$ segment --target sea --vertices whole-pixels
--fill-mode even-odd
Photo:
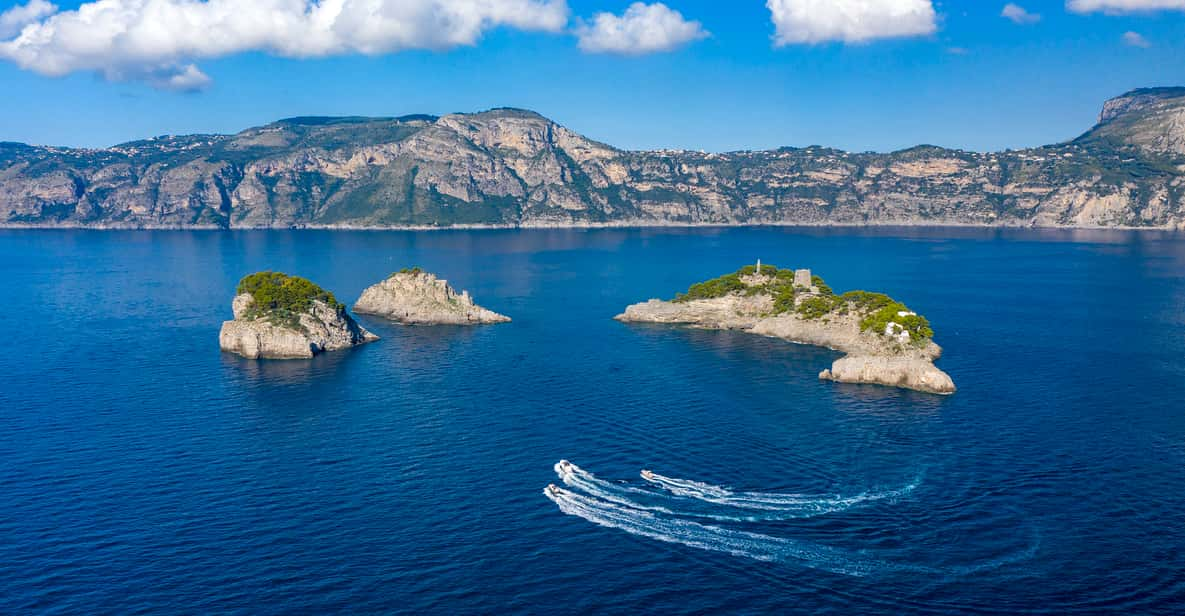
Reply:
[[[1168,232],[949,228],[748,228],[384,231],[0,231],[0,614],[1179,614],[1185,611],[1185,236]],[[785,268],[810,268],[836,290],[884,291],[928,318],[945,353],[937,363],[959,387],[952,396],[818,380],[839,352],[736,332],[625,324],[612,320],[629,304],[675,293],[758,260]],[[393,271],[414,265],[436,273],[513,322],[481,327],[407,327],[360,315],[380,341],[306,361],[250,360],[219,352],[218,335],[240,277],[262,269],[309,277],[347,303]]]

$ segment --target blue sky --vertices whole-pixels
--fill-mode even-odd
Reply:
[[[40,48],[31,69],[0,59],[0,140],[93,147],[164,133],[229,132],[294,115],[395,115],[479,110],[497,106],[528,107],[590,137],[627,149],[673,147],[716,151],[819,144],[854,150],[891,150],[924,143],[984,151],[1038,145],[1072,138],[1092,126],[1103,100],[1138,86],[1185,85],[1185,1],[1146,0],[1182,8],[1150,11],[1069,11],[1064,0],[1016,2],[1033,18],[1017,23],[1000,15],[1006,3],[989,0],[934,2],[933,31],[850,42],[831,40],[774,45],[778,30],[764,1],[667,0],[665,6],[700,25],[667,49],[591,50],[571,31],[594,26],[596,13],[623,14],[631,3],[613,0],[567,0],[568,20],[558,27],[503,25],[481,30],[471,44],[431,43],[438,50],[407,49],[378,53],[337,52],[298,58],[266,46],[178,59],[200,69],[200,90],[162,86],[159,69],[122,56],[96,60],[110,49],[64,60]],[[47,65],[59,68],[67,63],[63,76],[46,76]],[[58,12],[76,9],[81,2],[58,2]],[[0,13],[25,3],[0,0]],[[69,68],[107,62],[101,70]],[[102,0],[131,6],[146,0]],[[909,3],[930,0],[882,0]]]

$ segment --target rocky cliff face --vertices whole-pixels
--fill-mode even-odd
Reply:
[[[924,146],[887,154],[853,153],[817,147],[723,153],[680,151],[624,151],[587,139],[532,112],[510,109],[438,117],[367,118],[295,118],[229,135],[162,137],[94,151],[0,143],[0,225],[152,228],[378,227],[480,225],[547,226],[622,224],[936,224],[1185,227],[1185,138],[1182,123],[1185,88],[1134,92],[1107,103],[1097,127],[1073,142],[1017,151],[978,153]]]
[[[510,318],[476,305],[467,292],[457,293],[448,283],[432,274],[416,270],[395,273],[385,280],[365,289],[353,308],[358,313],[376,315],[408,325],[473,325],[509,322]]]
[[[1106,102],[1097,125],[1079,141],[1108,140],[1121,145],[1133,146],[1152,153],[1178,155],[1185,153],[1185,88],[1148,88],[1134,91]]]
[[[220,332],[220,346],[223,351],[235,353],[248,358],[306,359],[322,352],[338,350],[377,340],[377,336],[358,325],[348,314],[321,301],[313,301],[308,311],[301,313],[295,323],[279,322],[264,315],[253,314],[254,297],[250,294],[240,294],[233,299],[234,320],[224,322]]]

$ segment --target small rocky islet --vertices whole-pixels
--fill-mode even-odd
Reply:
[[[264,271],[245,276],[239,283],[232,304],[234,319],[223,323],[220,333],[220,349],[252,359],[307,359],[323,352],[344,349],[377,340],[377,336],[358,324],[334,295],[307,279],[278,272]],[[356,312],[375,315],[406,325],[471,325],[508,322],[510,318],[476,305],[467,292],[458,292],[445,281],[418,268],[407,268],[364,290],[354,308]]]
[[[247,275],[239,282],[232,305],[234,320],[223,322],[220,333],[221,350],[238,354],[246,358],[303,359],[311,358],[320,353],[348,348],[376,340],[378,336],[361,327],[347,312],[345,306],[330,293],[307,279],[278,272],[266,271]]]
[[[478,325],[510,322],[510,318],[477,305],[467,291],[458,292],[446,281],[417,267],[404,269],[392,274],[386,279],[364,290],[354,306],[354,311],[360,314],[376,315],[406,325]]]
[[[951,378],[932,363],[942,355],[927,319],[885,294],[861,291],[836,294],[823,280],[806,269],[783,269],[758,263],[726,275],[690,286],[689,290],[668,301],[654,299],[627,307],[616,319],[625,322],[678,324],[701,328],[739,330],[798,343],[825,347],[847,353],[819,374],[820,378],[839,382],[879,384],[945,395],[957,390]]]

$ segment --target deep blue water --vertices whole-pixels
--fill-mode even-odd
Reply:
[[[1185,592],[1185,237],[1158,233],[953,230],[702,229],[431,232],[0,232],[0,613],[637,613],[1182,613]],[[675,292],[758,259],[785,267],[811,267],[837,289],[884,290],[930,317],[959,392],[949,397],[816,380],[837,353],[743,334],[620,324],[610,319],[627,304]],[[306,362],[250,361],[219,353],[216,336],[239,276],[264,268],[307,276],[348,301],[389,272],[411,264],[434,270],[515,322],[483,328],[404,328],[361,317],[382,341]],[[751,510],[674,495],[641,481],[640,469],[742,491],[806,494],[794,507]],[[581,502],[585,517],[567,515],[542,493],[562,457],[608,481],[598,489],[650,512],[599,499]],[[869,499],[834,506],[836,496]]]

